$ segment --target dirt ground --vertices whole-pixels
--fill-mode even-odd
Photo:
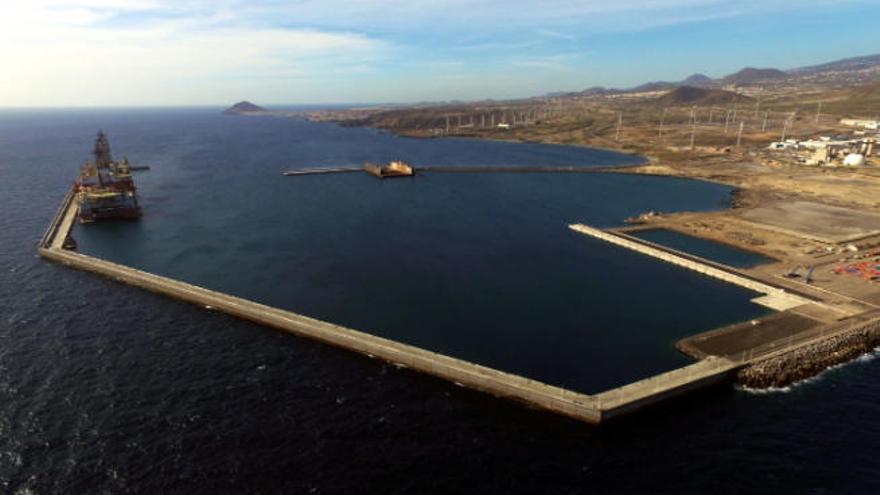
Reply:
[[[845,208],[806,201],[781,201],[749,209],[740,213],[741,218],[765,225],[776,227],[778,230],[808,239],[818,240],[829,243],[844,243],[880,233],[880,215],[850,208]]]

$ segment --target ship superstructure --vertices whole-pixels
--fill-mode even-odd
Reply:
[[[141,215],[135,186],[131,173],[131,169],[127,159],[121,162],[113,161],[107,136],[99,130],[94,147],[94,162],[88,161],[83,165],[74,184],[74,192],[79,205],[79,218],[82,223],[105,219],[138,219]]]
[[[371,163],[365,163],[363,168],[366,172],[379,178],[398,177],[406,177],[414,175],[414,169],[403,161],[397,160],[384,165],[379,165]]]

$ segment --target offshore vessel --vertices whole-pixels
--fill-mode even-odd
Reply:
[[[414,171],[411,166],[402,161],[392,161],[385,165],[378,165],[371,163],[366,163],[363,167],[366,172],[379,178],[396,177],[405,177],[414,175]]]
[[[121,162],[113,161],[107,136],[99,130],[94,147],[94,162],[88,161],[82,166],[79,174],[73,185],[74,193],[79,206],[79,221],[85,223],[107,219],[119,219],[134,220],[140,218],[141,212],[130,166],[127,159]]]

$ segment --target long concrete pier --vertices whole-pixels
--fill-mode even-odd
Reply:
[[[620,172],[620,167],[596,167],[574,166],[487,166],[483,165],[467,166],[426,165],[412,167],[414,172],[463,173],[597,173]],[[331,168],[312,168],[298,169],[281,172],[285,176],[298,176],[355,172],[364,171],[363,167],[333,167]]]
[[[746,363],[712,356],[688,366],[594,395],[584,394],[398,342],[233,296],[64,249],[63,240],[75,225],[77,206],[72,194],[68,194],[39,244],[39,255],[71,267],[103,275],[122,282],[271,327],[378,358],[481,391],[522,402],[592,424],[596,424],[701,387],[725,381]]]
[[[333,168],[309,168],[292,170],[283,172],[282,175],[287,176],[298,176],[311,175],[328,174],[341,173],[362,172],[364,171],[363,167],[335,167]]]
[[[413,169],[418,172],[462,173],[608,173],[613,167],[559,166],[420,166]]]
[[[818,303],[815,300],[766,283],[738,272],[728,267],[694,256],[672,250],[647,241],[631,237],[621,233],[614,233],[581,224],[573,224],[568,227],[575,231],[670,263],[762,294],[764,296],[753,299],[753,302],[781,311],[804,305]]]

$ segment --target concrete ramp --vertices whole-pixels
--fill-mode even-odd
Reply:
[[[785,311],[794,308],[804,306],[803,302],[800,298],[792,297],[788,294],[771,293],[763,296],[751,299],[751,302],[764,306],[775,311]]]

